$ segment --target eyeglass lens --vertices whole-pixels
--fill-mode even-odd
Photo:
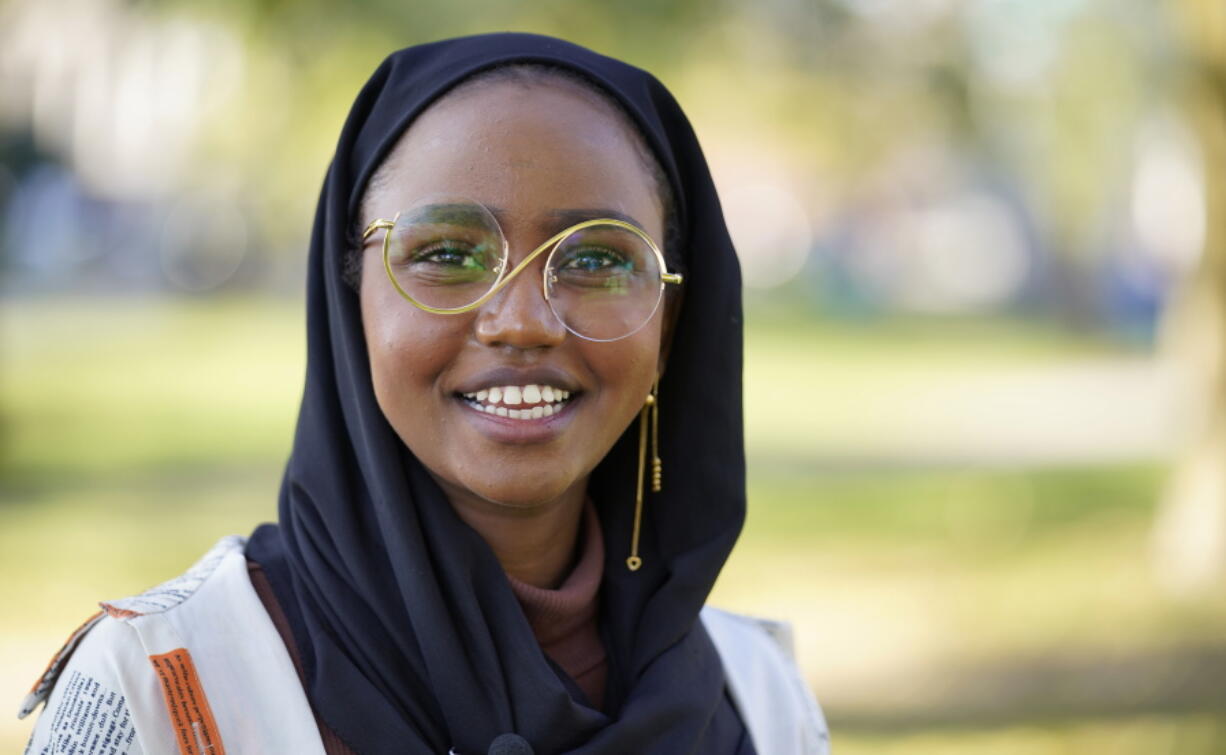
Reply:
[[[636,232],[614,224],[596,224],[572,231],[549,251],[545,272],[545,288],[552,311],[569,330],[586,339],[605,341],[626,337],[644,326],[658,307],[663,287],[659,259],[649,242]],[[508,246],[497,222],[488,209],[474,202],[448,202],[422,206],[400,214],[388,241],[388,266],[397,284],[414,302],[436,309],[459,309],[478,301],[498,282]]]

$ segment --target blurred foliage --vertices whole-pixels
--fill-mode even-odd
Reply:
[[[1023,3],[998,0],[944,0],[912,5],[894,0],[778,0],[756,4],[634,1],[615,5],[557,0],[523,3],[364,0],[352,3],[227,0],[205,6],[180,0],[156,0],[124,8],[132,26],[154,22],[213,25],[235,36],[241,50],[241,80],[208,119],[193,158],[192,182],[238,184],[276,249],[297,249],[306,229],[325,164],[353,95],[386,54],[405,45],[498,29],[556,34],[630,61],[656,73],[675,90],[717,160],[742,151],[748,160],[785,163],[811,198],[819,192],[844,203],[866,189],[883,170],[910,150],[938,146],[969,154],[1020,184],[1054,254],[1090,257],[1101,251],[1104,226],[1121,197],[1113,190],[1131,162],[1131,143],[1139,118],[1162,100],[1175,62],[1164,15],[1146,0]]]
[[[1181,140],[1180,122],[1155,138],[1145,136],[1175,108],[1171,85],[1186,65],[1162,6],[1142,0],[924,0],[771,0],[759,3],[542,2],[520,3],[364,0],[348,4],[229,1],[205,5],[180,1],[48,0],[10,3],[1,22],[0,131],[34,136],[0,143],[0,160],[30,196],[117,203],[116,214],[135,209],[147,217],[144,286],[296,290],[318,188],[353,96],[387,53],[407,45],[495,29],[559,35],[652,70],[676,94],[705,145],[747,273],[779,266],[810,299],[809,311],[842,317],[867,300],[869,312],[943,308],[964,313],[1041,313],[1073,327],[1152,334],[1155,316],[1195,259],[1185,244],[1135,237],[1139,164],[1158,149],[1159,179],[1195,182],[1195,155]],[[6,264],[40,270],[53,291],[127,275],[117,239],[103,242],[68,226],[62,260],[40,252],[32,230],[3,249]],[[185,222],[175,209],[203,198],[204,209],[240,220],[241,231],[217,239]],[[234,269],[195,287],[168,271],[192,255],[234,257]],[[32,155],[62,163],[73,177],[31,187]],[[41,30],[54,21],[65,39],[60,53],[40,43]],[[1195,224],[1168,206],[1150,214],[1160,223]],[[754,220],[792,229],[788,236],[768,240]],[[114,123],[158,126],[133,139]],[[56,217],[53,203],[31,222],[40,229]],[[785,264],[771,259],[780,246],[792,250]],[[0,167],[0,203],[8,189]]]

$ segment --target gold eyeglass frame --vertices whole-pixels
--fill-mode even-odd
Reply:
[[[363,230],[362,238],[363,246],[376,231],[385,230],[382,247],[384,267],[390,281],[400,295],[421,310],[436,314],[453,315],[471,312],[488,301],[516,277],[539,256],[548,250],[551,256],[562,241],[574,232],[598,225],[606,225],[628,230],[646,242],[656,257],[659,265],[661,281],[660,293],[651,313],[643,323],[629,333],[610,339],[597,339],[578,333],[558,315],[550,300],[547,275],[550,267],[547,263],[541,277],[542,295],[550,305],[550,309],[568,331],[581,338],[597,342],[611,342],[630,336],[646,325],[659,308],[665,284],[679,285],[684,281],[681,274],[669,272],[662,252],[651,236],[634,224],[613,218],[599,218],[582,221],[558,232],[540,245],[508,272],[506,268],[509,257],[509,242],[499,226],[498,230],[502,241],[502,254],[496,270],[498,276],[487,292],[470,304],[452,308],[437,308],[418,301],[405,291],[396,279],[390,263],[390,235],[402,213],[398,212],[392,219],[375,219]]]

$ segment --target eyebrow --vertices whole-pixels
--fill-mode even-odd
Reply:
[[[548,221],[541,224],[551,233],[556,232],[568,227],[587,220],[600,219],[614,219],[628,223],[646,232],[645,226],[635,218],[623,212],[609,208],[569,208],[549,210],[546,214]],[[506,215],[505,209],[488,205],[486,206],[500,223],[504,223]]]
[[[471,219],[480,216],[479,205],[470,204],[457,202],[458,203],[439,203],[427,205],[419,209],[451,214],[461,219]],[[497,220],[501,223],[503,214],[501,210],[487,207]]]
[[[613,219],[620,220],[635,226],[642,230],[645,230],[643,225],[633,217],[619,211],[607,208],[596,208],[592,209],[561,209],[549,211],[548,215],[559,223],[561,228],[587,220],[596,219]]]

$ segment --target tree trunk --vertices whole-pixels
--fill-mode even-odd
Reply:
[[[1185,58],[1178,80],[1180,104],[1200,146],[1205,184],[1206,237],[1201,259],[1165,324],[1165,346],[1185,380],[1186,392],[1182,397],[1192,424],[1186,447],[1175,465],[1153,529],[1159,581],[1173,592],[1192,596],[1226,582],[1226,3],[1221,0],[1168,0]]]

